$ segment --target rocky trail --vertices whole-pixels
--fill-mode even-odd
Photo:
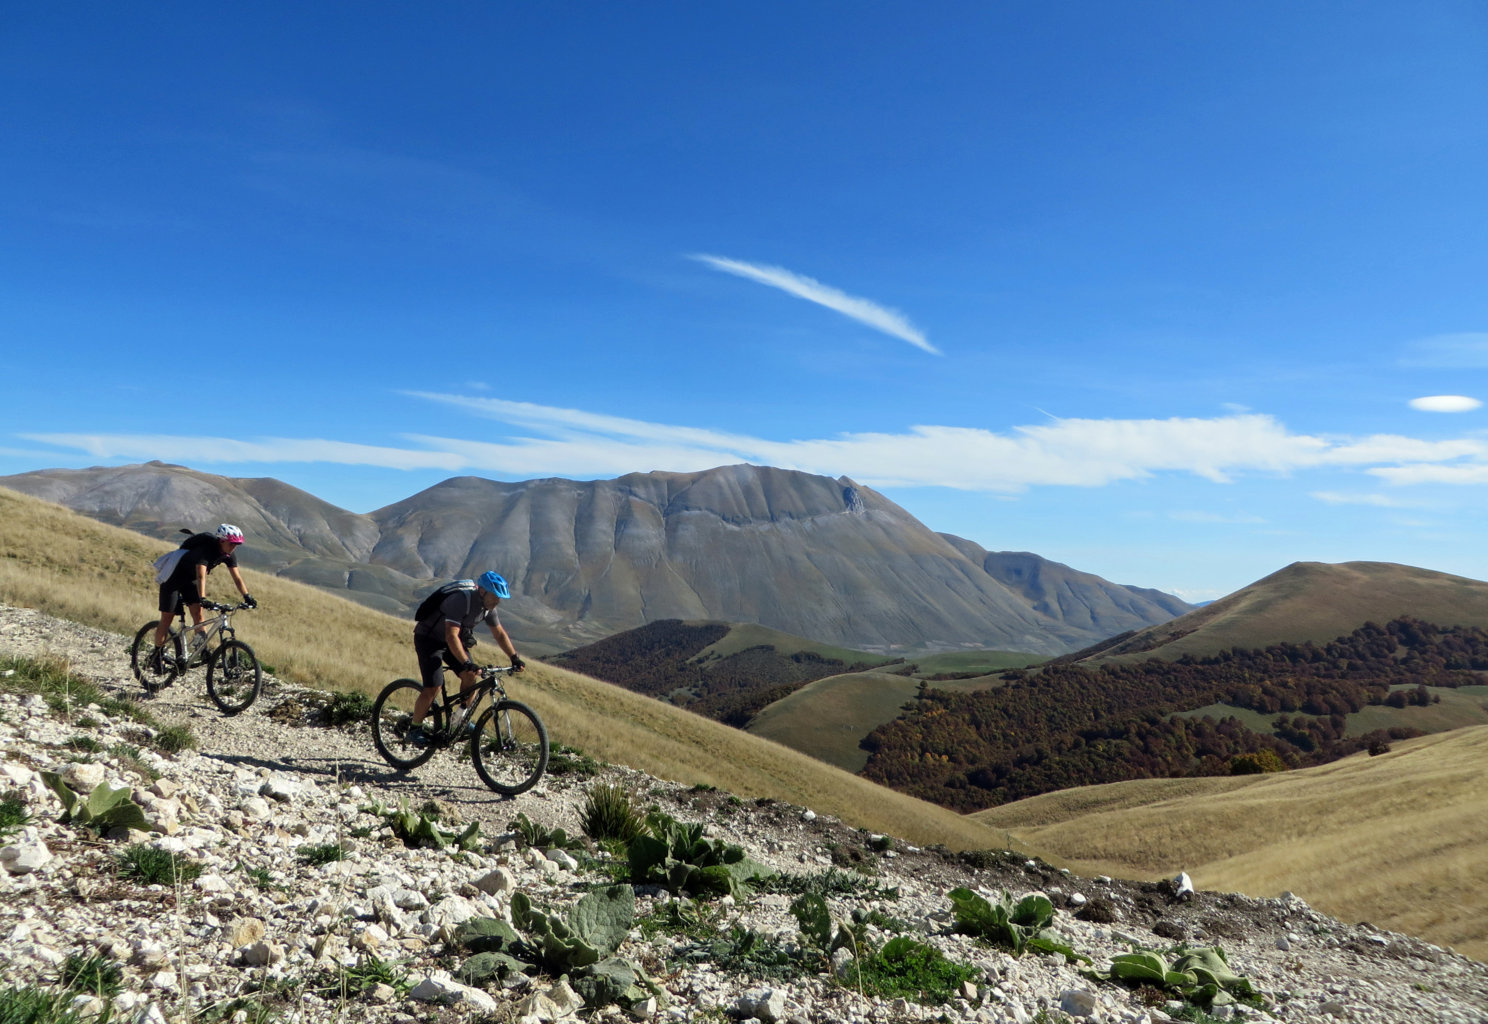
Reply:
[[[1170,1020],[1488,1023],[1488,966],[1416,939],[1328,918],[1293,896],[1267,900],[1071,874],[1007,853],[953,854],[863,832],[800,807],[690,789],[616,766],[551,774],[531,793],[506,801],[482,787],[467,757],[444,753],[409,775],[392,773],[377,757],[365,724],[318,725],[322,696],[272,680],[254,708],[228,719],[209,703],[198,669],[144,705],[158,723],[190,726],[196,746],[170,755],[151,749],[139,723],[96,707],[57,712],[40,696],[0,689],[0,798],[19,799],[31,820],[0,833],[0,985],[52,991],[83,957],[119,965],[119,977],[103,995],[67,995],[83,1019],[107,1009],[113,1020],[234,1022],[611,1020],[813,1022],[944,1021],[1157,1023]],[[707,834],[792,881],[704,902],[681,898],[654,884],[634,886],[634,916],[614,953],[642,970],[650,988],[586,1006],[573,985],[543,973],[458,981],[474,951],[463,944],[472,919],[523,920],[527,905],[557,914],[614,882],[603,852],[527,841],[553,828],[579,839],[586,793],[597,782],[621,784],[642,808],[654,806],[682,822],[705,822]],[[824,893],[834,921],[860,919],[858,955],[867,958],[901,932],[969,969],[942,1000],[874,995],[862,981],[850,946],[814,961],[791,903],[804,888]],[[55,658],[111,695],[138,698],[122,636],[0,605],[0,658]],[[1230,969],[1263,995],[1258,1003],[1199,1006],[1172,987],[1135,989],[1090,976],[1137,947],[1170,952],[1178,945],[1223,948]],[[987,896],[1045,894],[1056,911],[1049,937],[1092,962],[1010,951],[958,932],[948,892],[962,885]],[[150,828],[114,840],[60,820],[63,804],[42,779],[54,771],[83,793],[100,783],[128,789]],[[479,824],[469,850],[403,842],[387,814],[405,800],[410,808],[430,807],[449,836]],[[121,853],[158,850],[200,872],[173,884],[147,883],[121,866]],[[512,828],[520,813],[533,827]]]

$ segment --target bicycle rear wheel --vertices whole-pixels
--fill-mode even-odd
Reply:
[[[423,689],[421,682],[404,678],[390,683],[377,697],[372,710],[372,729],[374,744],[383,758],[395,769],[406,770],[420,766],[432,757],[445,730],[444,711],[438,700],[432,705],[420,728],[414,728],[412,721],[414,705]]]
[[[543,775],[548,761],[549,747],[545,726],[531,709],[517,701],[503,700],[484,712],[471,739],[471,755],[478,774],[488,787],[500,794],[514,796],[531,789]]]
[[[246,643],[235,639],[226,641],[210,655],[207,662],[206,683],[208,695],[225,715],[234,715],[250,707],[261,694],[262,686],[261,667],[253,651]]]
[[[137,631],[130,649],[130,661],[132,673],[148,693],[154,694],[175,680],[184,661],[184,655],[179,634],[173,631],[169,632],[165,646],[157,650],[153,644],[158,622],[148,622]]]

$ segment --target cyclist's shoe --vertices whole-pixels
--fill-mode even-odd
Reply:
[[[403,738],[404,742],[414,747],[428,747],[434,740],[433,735],[427,731],[422,724],[409,726]]]

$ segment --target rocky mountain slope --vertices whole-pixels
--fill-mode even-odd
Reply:
[[[163,725],[189,725],[198,747],[170,755],[151,749],[156,732],[99,706],[58,709],[0,684],[0,800],[15,798],[33,818],[0,842],[0,966],[10,987],[50,992],[61,975],[98,978],[116,965],[115,1020],[360,1020],[391,1024],[429,1020],[664,1020],[1048,1022],[1078,1020],[1151,1024],[1168,1020],[1480,1022],[1488,1015],[1488,967],[1412,938],[1329,919],[1292,895],[1266,900],[1066,874],[1040,861],[988,852],[958,857],[856,832],[800,806],[743,803],[715,791],[689,791],[613,766],[592,777],[557,775],[514,802],[500,802],[476,783],[468,762],[444,754],[409,777],[390,774],[376,761],[364,726],[316,727],[311,695],[276,684],[250,712],[224,720],[204,700],[199,679],[188,678],[145,707]],[[781,882],[749,898],[696,902],[648,885],[634,888],[636,922],[617,950],[648,973],[657,993],[619,1004],[582,1008],[571,987],[544,975],[466,986],[451,977],[471,955],[456,942],[462,922],[487,917],[509,920],[522,901],[557,913],[608,881],[601,858],[533,847],[509,824],[519,812],[541,827],[577,834],[585,790],[597,779],[617,783],[683,821],[706,821],[708,833],[805,888],[815,879],[839,919],[876,912],[857,952],[870,957],[898,930],[972,970],[942,1004],[861,992],[851,951],[815,963]],[[957,885],[985,892],[1046,893],[1056,910],[1052,936],[1102,967],[1134,947],[1223,944],[1231,968],[1264,994],[1264,1007],[1217,1007],[1210,1017],[1156,989],[1139,991],[1091,978],[1062,957],[1011,953],[955,932],[946,892]],[[122,637],[14,608],[0,607],[0,657],[54,655],[109,694],[131,694]],[[57,820],[61,806],[39,774],[55,769],[83,791],[99,781],[130,790],[153,831],[108,840]],[[410,848],[393,835],[383,810],[406,797],[413,808],[437,799],[441,825],[481,824],[474,850]],[[162,851],[201,873],[172,886],[141,882],[119,867],[121,852],[141,848]],[[101,1009],[102,998],[64,995],[85,1012]],[[92,975],[77,969],[82,958],[95,957]]]
[[[471,477],[454,478],[367,515],[353,514],[275,480],[226,478],[159,463],[134,466],[42,471],[0,478],[0,484],[153,536],[171,538],[179,527],[234,521],[248,533],[244,564],[348,594],[384,611],[405,612],[434,580],[471,575],[495,565],[522,595],[502,612],[517,639],[560,651],[663,618],[756,623],[823,642],[876,652],[995,648],[1053,655],[1165,620],[1189,608],[1168,594],[1117,585],[1027,554],[993,554],[968,541],[935,533],[887,498],[850,480],[740,464],[696,473],[635,473],[610,481],[537,480],[509,483]]]

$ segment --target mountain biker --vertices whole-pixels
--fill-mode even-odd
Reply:
[[[449,586],[450,592],[433,612],[417,623],[414,633],[414,642],[423,688],[414,706],[408,738],[411,742],[427,741],[421,725],[443,684],[445,666],[455,671],[461,680],[460,694],[466,695],[477,685],[478,667],[470,657],[468,648],[474,645],[473,631],[477,624],[485,621],[498,647],[509,657],[513,672],[521,672],[526,666],[499,620],[497,606],[511,595],[506,580],[494,571],[487,571],[475,580],[461,580]],[[468,709],[471,703],[467,697],[463,705]]]
[[[235,558],[235,551],[244,541],[243,531],[235,525],[224,523],[219,525],[214,533],[201,532],[188,537],[180,546],[185,553],[179,560],[170,576],[160,585],[158,607],[161,615],[154,639],[156,657],[160,655],[169,632],[170,622],[184,603],[191,613],[195,626],[199,627],[204,619],[201,602],[205,600],[206,578],[210,571],[219,564],[226,565],[234,583],[249,608],[256,607],[257,603],[248,592]]]

